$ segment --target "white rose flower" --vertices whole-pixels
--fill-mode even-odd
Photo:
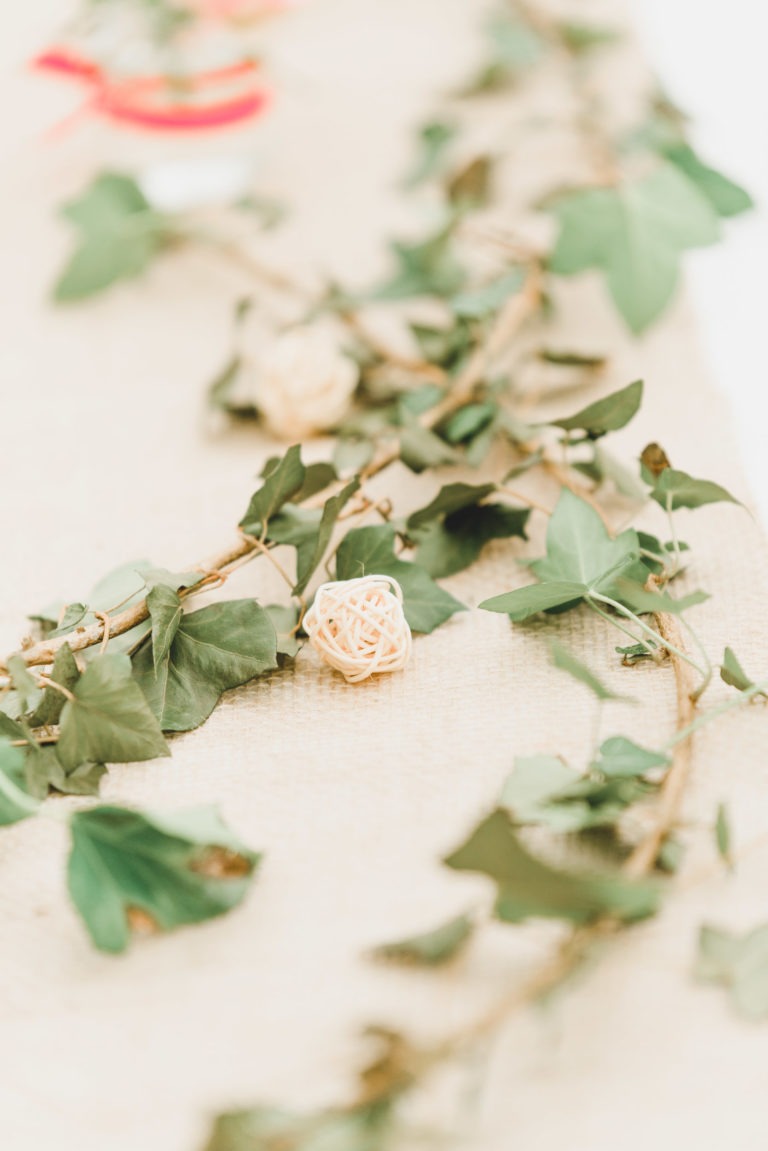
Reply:
[[[282,439],[297,440],[337,426],[347,413],[351,399],[359,380],[359,370],[355,362],[340,350],[338,337],[332,326],[317,325],[297,327],[273,340],[259,359],[256,368],[255,400],[270,429]]]

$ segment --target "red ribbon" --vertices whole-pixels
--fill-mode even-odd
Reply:
[[[92,105],[104,114],[116,120],[152,130],[193,131],[221,127],[250,119],[265,109],[271,98],[270,91],[255,79],[259,72],[259,66],[254,60],[244,60],[229,66],[197,73],[184,79],[185,86],[194,92],[235,80],[254,77],[241,94],[234,98],[193,105],[176,102],[162,103],[152,99],[168,87],[168,78],[164,76],[146,76],[117,81],[110,78],[99,65],[64,49],[53,48],[32,60],[33,67],[79,79],[95,87]]]

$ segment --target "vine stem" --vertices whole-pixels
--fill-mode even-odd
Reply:
[[[522,290],[510,299],[498,315],[485,341],[476,348],[468,363],[457,379],[452,391],[438,404],[419,418],[422,427],[433,428],[469,400],[492,362],[512,341],[526,321],[539,309],[542,288],[540,268],[532,267]],[[103,618],[63,636],[42,641],[27,647],[17,653],[27,666],[38,666],[52,663],[57,653],[66,643],[74,653],[104,642],[105,633],[112,637],[124,634],[145,621],[150,613],[145,597],[129,608],[108,618],[108,624]],[[260,553],[258,542],[251,537],[242,537],[226,549],[201,564],[192,565],[195,570],[225,576],[236,567]],[[370,478],[386,469],[400,458],[399,443],[383,446],[361,473],[361,480]],[[308,507],[320,505],[345,482],[338,479],[304,504]],[[202,590],[201,584],[178,592],[183,599]],[[7,671],[7,666],[0,662],[0,670]]]
[[[435,1050],[435,1062],[450,1056],[495,1032],[510,1016],[551,992],[574,971],[597,941],[615,935],[625,924],[612,916],[603,916],[590,925],[575,928],[567,935],[553,956],[470,1026],[440,1044]],[[664,841],[676,824],[691,769],[695,706],[692,696],[693,679],[691,667],[677,654],[669,648],[675,677],[677,710],[672,762],[663,781],[653,823],[625,861],[622,870],[626,878],[637,880],[649,875],[653,869]],[[660,637],[682,650],[685,644],[674,616],[667,613],[657,613],[654,617]]]

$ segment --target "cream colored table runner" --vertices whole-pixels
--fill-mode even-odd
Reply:
[[[430,1039],[471,1018],[546,952],[553,929],[493,927],[450,971],[424,974],[374,967],[361,956],[371,945],[421,929],[465,908],[487,885],[449,872],[438,863],[494,801],[516,753],[557,752],[578,762],[588,752],[593,713],[582,687],[553,672],[538,630],[512,629],[504,617],[469,610],[417,644],[407,672],[352,688],[305,650],[292,670],[231,693],[203,728],[173,741],[173,759],[112,769],[102,785],[105,799],[161,808],[216,802],[240,837],[267,855],[245,906],[220,921],[141,942],[117,960],[93,951],[64,892],[64,828],[36,819],[0,832],[0,1127],[3,1145],[14,1151],[197,1151],[215,1111],[260,1101],[307,1107],[345,1098],[360,1055],[359,1027],[380,1020]],[[270,446],[249,428],[220,429],[203,417],[202,391],[226,349],[232,302],[245,287],[238,273],[193,253],[161,262],[148,277],[76,310],[53,310],[44,297],[70,240],[52,210],[105,162],[127,166],[181,152],[180,145],[116,135],[94,122],[44,144],[61,93],[20,71],[24,55],[39,47],[69,5],[48,0],[3,14],[18,66],[2,79],[1,106],[15,110],[0,222],[1,416],[3,583],[0,636],[5,651],[24,633],[24,614],[61,595],[77,598],[106,570],[133,557],[181,567],[226,544]],[[731,715],[699,741],[686,812],[687,868],[661,916],[623,937],[549,1009],[514,1018],[495,1048],[476,1111],[462,1106],[466,1083],[433,1099],[433,1109],[477,1151],[593,1151],[689,1148],[762,1151],[768,1138],[765,1098],[768,1030],[736,1023],[722,993],[691,981],[696,931],[703,918],[741,929],[765,918],[768,842],[746,855],[734,881],[719,873],[709,833],[717,802],[728,797],[738,848],[768,830],[765,718],[760,707]],[[283,96],[252,138],[265,182],[296,205],[292,223],[268,241],[267,255],[303,270],[329,267],[360,282],[383,265],[382,237],[419,222],[418,211],[393,185],[411,156],[411,132],[475,58],[479,4],[462,0],[319,0],[273,33]],[[597,288],[572,286],[570,336],[615,352],[605,389],[642,376],[647,384],[646,406],[618,441],[626,457],[658,437],[680,468],[713,478],[745,497],[725,403],[707,380],[690,317],[680,305],[643,342],[629,344]],[[766,546],[746,512],[723,505],[693,515],[684,528],[696,555],[693,583],[714,593],[694,617],[713,655],[730,642],[750,669],[766,667]],[[642,706],[611,705],[602,732],[666,739],[674,724],[673,671],[637,667]],[[517,542],[504,541],[447,586],[470,605],[521,580]],[[558,636],[625,691],[627,680],[612,656],[615,639],[597,618],[574,612],[558,625]],[[523,197],[563,160],[555,141],[544,132],[518,148],[504,170],[511,197]],[[538,104],[542,115],[556,115],[564,97],[550,77],[507,112],[509,131]],[[244,595],[274,592],[270,572],[255,564],[238,578]],[[401,474],[403,506],[424,502],[436,480]],[[621,104],[644,83],[644,69],[632,57],[620,67]],[[477,136],[498,141],[505,125],[482,121]],[[559,717],[550,703],[557,682]]]

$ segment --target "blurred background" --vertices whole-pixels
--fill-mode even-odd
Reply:
[[[768,106],[768,73],[764,57],[764,11],[749,0],[731,0],[727,6],[702,4],[694,0],[632,0],[630,11],[654,67],[672,98],[692,116],[692,142],[718,165],[750,189],[758,210],[734,220],[724,243],[705,252],[692,253],[688,266],[688,279],[706,355],[717,384],[729,396],[743,455],[743,465],[764,524],[768,522],[768,434],[766,430],[768,377],[765,354],[766,297],[763,262],[768,249],[768,221],[764,208],[768,198],[768,133],[764,114]]]

